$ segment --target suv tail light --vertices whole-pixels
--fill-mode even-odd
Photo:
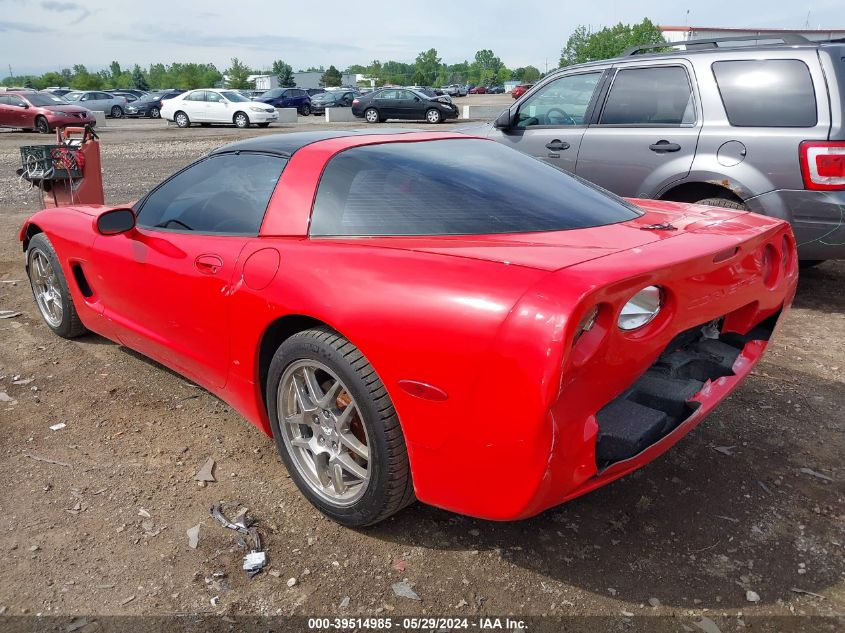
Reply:
[[[845,142],[837,141],[829,142],[805,141],[800,144],[800,161],[805,188],[815,190],[845,190]]]

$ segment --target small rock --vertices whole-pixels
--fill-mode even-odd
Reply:
[[[617,590],[614,588],[607,588],[608,593],[612,596],[616,596],[617,594]]]
[[[403,581],[395,583],[391,586],[393,591],[396,596],[414,600],[420,600],[419,596],[412,588],[408,580],[404,579]]]
[[[270,570],[268,573],[272,576],[278,578],[281,576],[281,572],[277,570]]]
[[[215,596],[211,598],[210,599],[210,604],[214,607],[218,606],[218,605],[220,601],[220,597],[219,596]]]
[[[470,529],[469,532],[470,535],[476,537],[480,536],[480,530],[476,529]]]
[[[132,595],[122,600],[120,603],[121,606],[124,606],[135,600],[136,596]]]
[[[200,529],[201,524],[199,524],[187,529],[186,533],[188,540],[189,548],[196,549],[198,545]]]
[[[721,633],[721,631],[714,621],[709,618],[705,616],[701,616],[701,620],[700,621],[692,623],[697,627],[706,633]]]
[[[662,605],[661,604],[660,600],[655,597],[653,597],[648,599],[648,603],[654,608],[660,607]]]
[[[137,515],[146,518],[151,518],[151,515],[149,511],[143,508],[140,508]]]
[[[39,550],[41,548],[37,545],[33,545],[29,547],[29,551],[31,552],[35,552]]]
[[[350,598],[349,596],[345,596],[341,601],[339,604],[339,607],[344,609],[348,607],[350,602]]]
[[[288,579],[286,583],[289,588],[294,587],[297,583],[297,579],[292,577]]]
[[[194,480],[202,482],[215,482],[216,480],[213,474],[215,463],[213,458],[209,457],[194,477]]]
[[[394,559],[392,563],[392,567],[396,570],[402,572],[406,571],[407,566],[407,562],[402,559]]]
[[[756,603],[760,602],[761,599],[759,595],[755,592],[751,590],[746,591],[746,600],[749,602]]]
[[[460,608],[468,606],[468,604],[466,600],[465,599],[461,599],[455,606],[455,608]]]

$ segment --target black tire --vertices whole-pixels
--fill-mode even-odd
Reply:
[[[311,108],[310,104],[305,104],[301,107],[300,114],[303,116],[310,116],[311,112]]]
[[[118,119],[123,117],[123,111],[121,107],[116,105],[111,108],[110,114],[111,113],[111,118],[118,118]]]
[[[149,110],[149,114],[150,118],[157,119],[161,117],[159,108],[154,107]]]
[[[441,112],[435,108],[431,108],[426,111],[425,117],[427,122],[433,124],[438,124],[442,122],[443,118]]]
[[[815,267],[823,263],[828,260],[812,260],[806,259],[808,260],[799,260],[799,269],[807,269]]]
[[[38,116],[35,121],[36,128],[37,132],[43,134],[47,134],[51,131],[46,117],[42,116]]]
[[[236,112],[233,118],[233,122],[236,127],[243,129],[250,127],[250,121],[248,115],[244,112],[240,111]]]
[[[381,118],[378,112],[375,108],[367,108],[364,112],[364,117],[367,122],[373,124],[381,122]]]
[[[174,114],[174,120],[179,128],[186,128],[190,127],[191,123],[189,118],[187,114],[182,111],[179,111]]]
[[[260,128],[265,128],[269,127],[270,123],[271,122],[262,122],[264,123],[259,123],[256,125]]]
[[[397,415],[385,387],[373,368],[357,347],[329,327],[318,327],[292,335],[277,350],[270,365],[265,396],[273,434],[279,454],[291,477],[308,500],[327,517],[347,527],[360,527],[374,524],[396,513],[415,500],[411,474],[404,437]],[[286,446],[280,429],[277,396],[283,373],[289,365],[300,360],[318,361],[331,369],[343,382],[358,406],[368,439],[370,479],[362,497],[350,505],[342,506],[327,501],[311,488],[311,484],[302,476]]]
[[[713,197],[696,201],[695,204],[719,207],[738,210],[747,210],[747,206],[740,202],[730,199],[717,197]]]
[[[68,286],[67,282],[55,251],[46,235],[42,233],[38,233],[31,238],[28,245],[26,256],[26,268],[34,298],[45,323],[53,332],[61,337],[69,339],[86,334],[88,331],[82,323],[75,308]],[[33,280],[32,263],[38,253],[47,258],[52,268],[55,281],[61,296],[62,317],[58,324],[51,323],[45,316],[40,306],[35,282]]]

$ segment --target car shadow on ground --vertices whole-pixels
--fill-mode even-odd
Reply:
[[[817,309],[826,313],[832,313],[845,314],[845,293],[841,292],[845,284],[845,260],[840,261],[828,261],[813,267],[801,269],[799,275],[799,283],[794,303],[795,308]]]

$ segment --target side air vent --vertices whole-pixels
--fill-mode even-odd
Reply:
[[[72,267],[73,276],[80,291],[84,297],[89,298],[94,294],[87,280],[80,264],[75,262]]]

